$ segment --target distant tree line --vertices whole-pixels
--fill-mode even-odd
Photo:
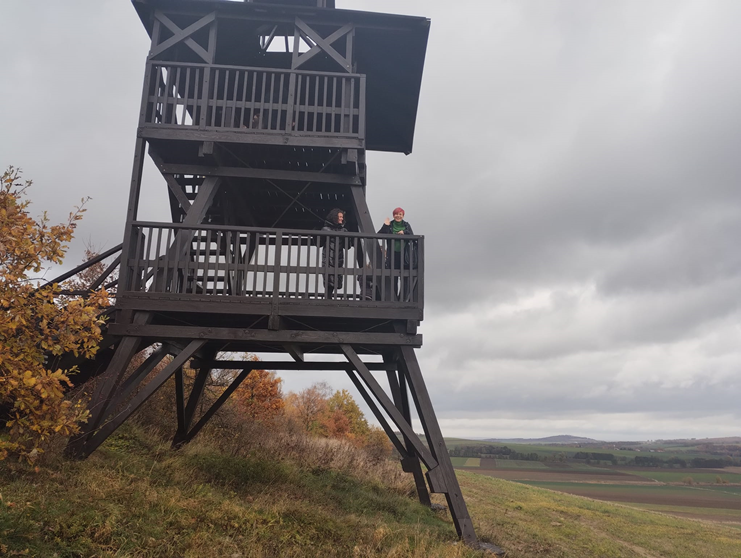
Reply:
[[[455,457],[494,457],[502,459],[533,461],[538,461],[542,459],[536,452],[524,453],[514,451],[506,446],[497,446],[483,445],[477,446],[473,445],[471,446],[457,446],[449,449],[450,456]]]
[[[703,458],[699,457],[686,460],[678,457],[674,457],[667,459],[655,456],[636,456],[634,459],[634,465],[641,467],[689,468],[721,468],[734,465],[737,461],[730,457],[720,458]]]

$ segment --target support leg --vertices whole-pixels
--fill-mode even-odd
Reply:
[[[182,419],[179,411],[178,416],[178,429],[173,439],[172,447],[176,448],[182,446],[186,440],[187,434],[195,414],[196,409],[204,391],[207,380],[210,375],[212,368],[204,366],[200,368],[197,374],[187,403],[184,407],[182,413]],[[204,359],[208,362],[212,361],[216,354],[212,352]]]
[[[118,412],[100,427],[85,443],[82,449],[82,456],[86,457],[96,449],[152,395],[205,344],[206,340],[199,340],[190,341],[187,347],[183,350],[162,370],[156,376]]]
[[[402,467],[405,472],[411,472],[413,476],[419,500],[421,504],[430,507],[431,503],[430,497],[422,470],[420,461],[413,450],[413,446],[408,438],[404,437],[405,446],[409,455],[402,459]],[[397,375],[396,371],[388,370],[387,373],[394,402],[397,407],[401,412],[407,422],[411,424],[411,416],[406,381],[403,374]],[[388,362],[387,356],[384,356],[384,360]]]
[[[459,536],[469,546],[478,548],[479,544],[459,485],[426,387],[413,348],[409,347],[400,347],[399,352],[399,359],[400,370],[406,377],[431,451],[438,462],[446,487],[446,497],[453,521]]]
[[[101,377],[88,407],[91,416],[79,434],[70,439],[64,453],[70,457],[84,457],[82,449],[86,442],[99,426],[109,407],[110,403],[126,372],[131,359],[139,350],[141,339],[137,337],[125,337],[119,344],[106,371]],[[150,313],[139,313],[134,316],[134,323],[138,324],[147,323],[151,318]]]

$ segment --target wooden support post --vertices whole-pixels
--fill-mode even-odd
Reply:
[[[82,449],[82,457],[87,456],[98,447],[126,420],[181,367],[201,348],[205,345],[206,340],[194,340],[181,352],[161,371],[135,396],[118,412],[102,425],[100,429],[91,436],[85,443]]]
[[[184,409],[182,421],[178,420],[178,428],[173,438],[172,447],[177,448],[184,444],[186,440],[187,434],[195,414],[196,409],[204,391],[206,383],[213,367],[202,364],[199,369],[194,382],[187,404]],[[212,361],[216,353],[212,351],[206,358],[207,361]]]
[[[66,455],[73,457],[85,457],[83,447],[90,436],[99,427],[113,397],[125,374],[132,357],[139,351],[141,339],[138,337],[124,337],[117,348],[106,371],[101,377],[88,406],[91,416],[78,435],[71,438],[65,450]],[[147,324],[151,319],[151,313],[137,313],[134,317],[134,324]]]
[[[428,393],[413,348],[402,347],[398,349],[399,354],[398,361],[402,372],[408,381],[412,396],[431,451],[439,463],[439,468],[446,487],[444,491],[455,527],[460,538],[468,545],[474,547],[480,547],[459,485]],[[434,492],[441,492],[436,489],[428,473],[428,477]]]
[[[181,443],[182,444],[187,443],[192,440],[211,418],[214,415],[249,374],[253,368],[249,368],[242,371],[232,382],[229,386],[204,414],[188,433],[186,435]]]
[[[425,480],[420,461],[413,451],[413,447],[410,440],[406,437],[404,437],[405,446],[409,455],[401,460],[403,471],[412,473],[420,503],[428,507],[431,507],[431,501]],[[406,381],[401,373],[398,377],[396,372],[388,369],[387,374],[394,402],[403,415],[407,422],[411,424],[411,418]],[[388,357],[384,354],[384,360],[386,361]]]

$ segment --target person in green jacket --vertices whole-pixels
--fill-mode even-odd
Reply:
[[[407,271],[411,268],[416,268],[416,255],[414,241],[407,241],[387,240],[386,259],[386,268],[397,270]],[[386,218],[377,234],[410,235],[414,234],[410,224],[404,220],[405,212],[403,208],[398,207],[393,210],[393,220]],[[403,292],[399,294],[399,277],[394,277],[394,291],[397,297],[401,294],[403,299],[408,292],[408,277],[404,277],[403,286]]]

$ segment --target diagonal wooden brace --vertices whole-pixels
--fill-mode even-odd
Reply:
[[[150,52],[149,58],[153,58],[180,42],[184,41],[187,45],[207,63],[212,63],[211,57],[208,52],[191,38],[191,35],[202,28],[215,22],[216,18],[215,12],[210,13],[184,29],[182,29],[159,10],[155,12],[155,18],[173,33],[173,36],[159,44],[154,46]]]
[[[412,443],[414,449],[429,470],[435,469],[438,465],[437,461],[426,447],[422,443],[412,428],[396,407],[351,346],[343,344],[339,346],[349,361],[361,377],[368,388],[373,394],[391,419],[399,429]]]

